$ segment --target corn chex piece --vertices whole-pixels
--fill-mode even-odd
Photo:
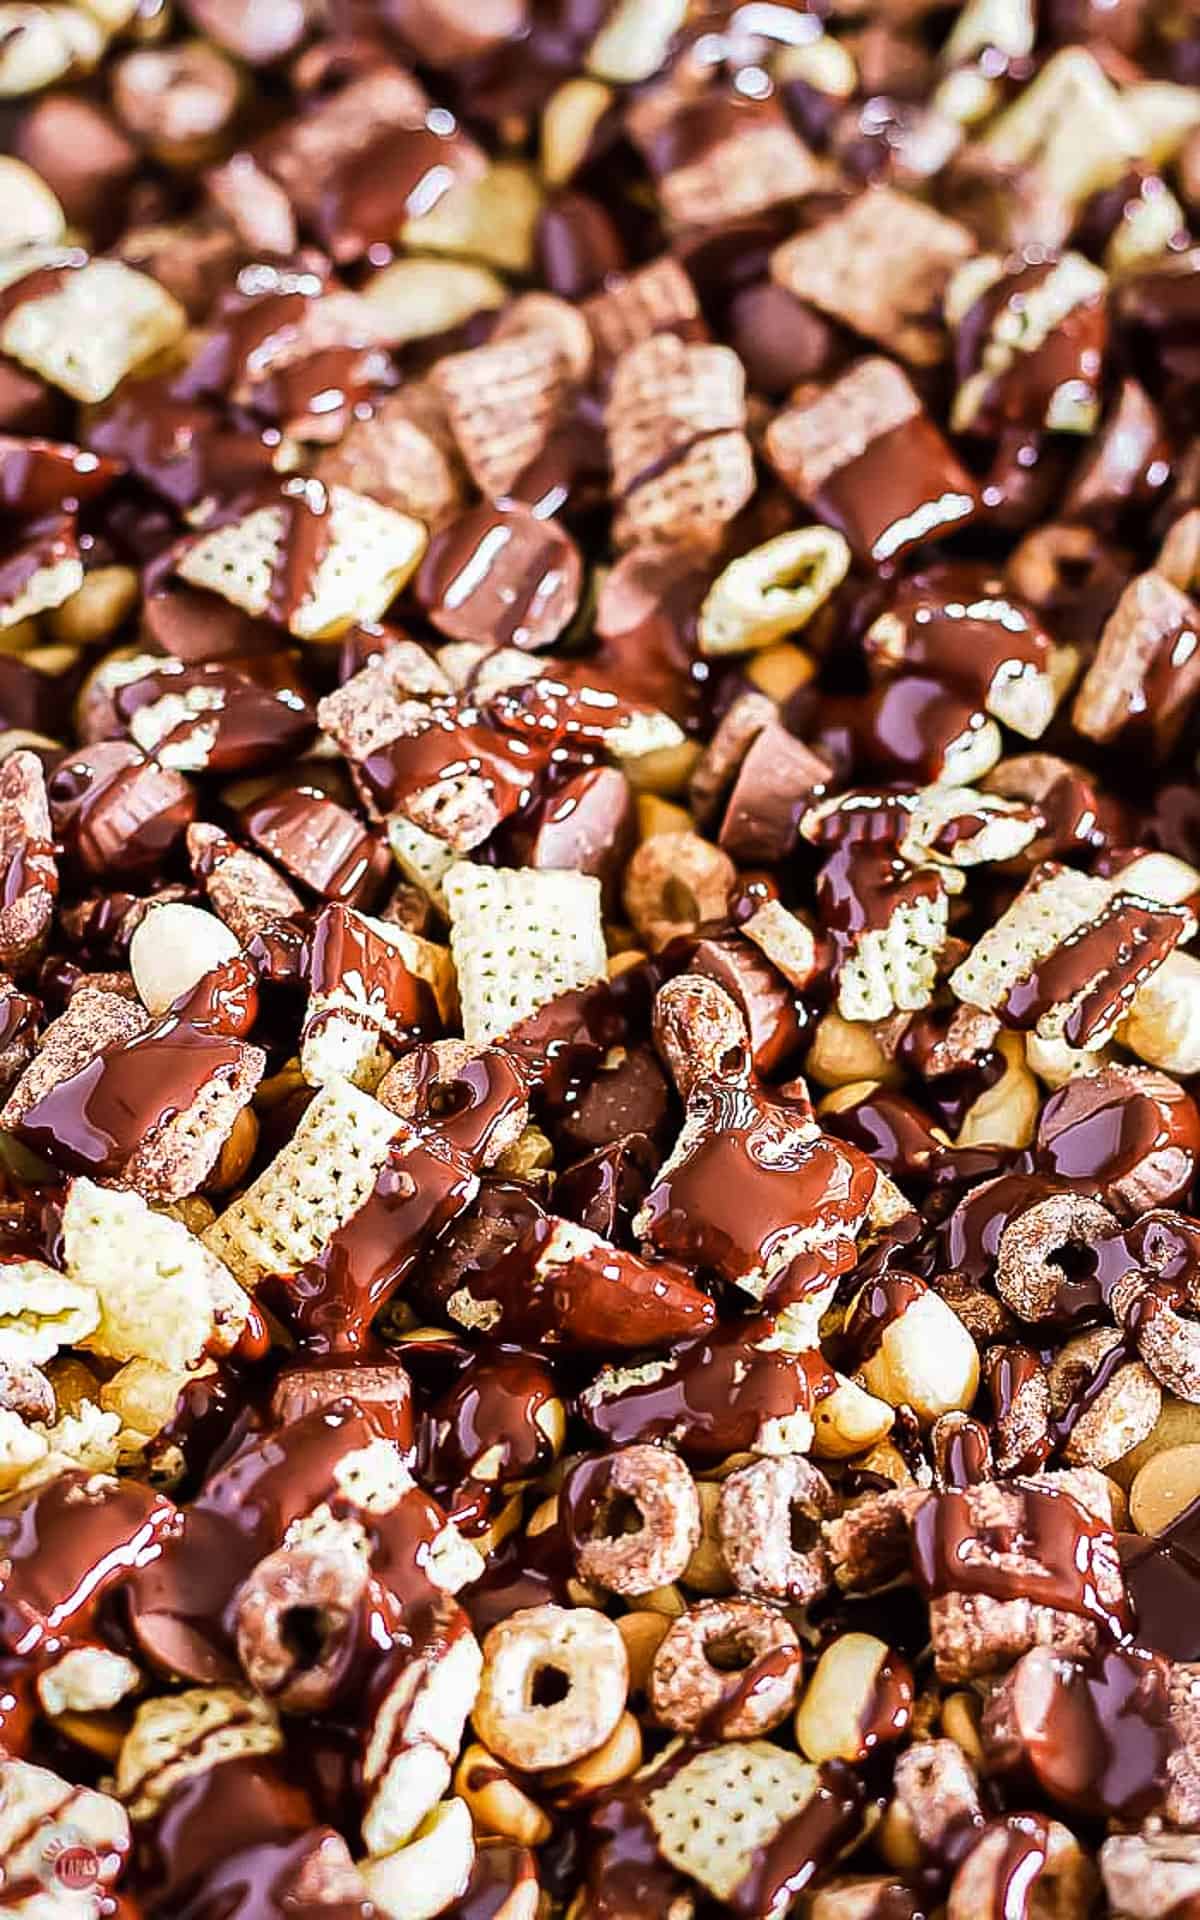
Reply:
[[[896,904],[884,929],[869,928],[860,934],[852,952],[843,956],[838,973],[838,1012],[848,1021],[880,1021],[895,1012],[916,1011],[931,1003],[936,982],[938,961],[948,938],[949,897],[943,885],[936,892]]]
[[[443,883],[447,874],[458,858],[456,851],[447,841],[427,831],[402,815],[396,814],[389,817],[387,828],[388,841],[394,858],[405,877],[424,892],[440,907],[444,905]]]
[[[1150,725],[1163,752],[1175,742],[1200,692],[1200,605],[1156,569],[1136,576],[1124,590],[1101,632],[1100,644],[1076,695],[1072,716],[1075,728],[1099,743],[1115,739],[1134,717]]]
[[[701,1752],[662,1786],[649,1792],[645,1807],[663,1857],[719,1901],[729,1902],[750,1871],[756,1857],[808,1804],[820,1783],[817,1769],[791,1752],[764,1741],[728,1742]]]
[[[187,831],[187,848],[194,869],[216,914],[243,944],[272,922],[286,919],[302,910],[302,900],[269,862],[237,844],[208,822],[195,822]]]
[[[150,1023],[142,1006],[120,994],[84,987],[75,993],[62,1014],[45,1028],[36,1054],[10,1093],[0,1113],[0,1128],[15,1130],[26,1112],[58,1083],[76,1073],[108,1045],[128,1039],[145,1030]]]
[[[1121,177],[1147,144],[1118,92],[1088,48],[1072,45],[1056,53],[985,132],[980,146],[1004,167],[1036,167],[1055,194],[1072,207]]]
[[[598,355],[611,362],[630,347],[660,332],[677,331],[690,338],[703,328],[696,292],[686,272],[672,256],[665,255],[632,273],[616,280],[584,302],[582,310],[594,340]]]
[[[817,949],[815,936],[808,926],[779,901],[771,900],[764,903],[741,927],[742,934],[751,940],[792,986],[802,989],[810,984],[817,967]]]
[[[401,640],[387,646],[377,660],[361,669],[318,703],[318,720],[344,757],[360,762],[398,738],[418,730],[429,718],[429,696],[450,692],[451,686],[440,662],[413,641]]]
[[[717,345],[688,345],[673,334],[659,334],[624,353],[614,369],[607,413],[607,428],[614,494],[622,501],[614,526],[614,541],[620,546],[689,540],[713,544],[753,494],[755,483],[753,456],[745,432],[745,376],[740,360],[730,349]]]
[[[505,494],[543,448],[568,391],[571,382],[566,357],[558,341],[547,331],[535,329],[442,359],[433,374],[445,403],[448,419],[465,464],[483,495],[494,498]]]
[[[202,1236],[205,1246],[225,1264],[241,1284],[251,1289],[267,1274],[290,1275],[316,1257],[339,1226],[356,1212],[372,1191],[393,1139],[403,1128],[396,1115],[349,1082],[337,1081],[324,1088],[307,1108],[293,1136],[268,1167]]]
[[[178,1220],[152,1210],[138,1194],[100,1186],[86,1177],[72,1180],[62,1220],[64,1266],[70,1279],[93,1292],[99,1311],[98,1323],[81,1344],[105,1358],[120,1361],[146,1359],[171,1369],[196,1365],[206,1350],[227,1351],[237,1342],[250,1308],[248,1298],[223,1263]]]
[[[19,1259],[0,1264],[0,1366],[42,1366],[62,1348],[79,1344],[96,1328],[101,1314],[95,1291],[39,1261]]]
[[[945,343],[940,314],[941,297],[953,269],[975,251],[975,240],[966,228],[889,187],[869,188],[843,212],[784,242],[771,256],[771,276],[794,295],[918,365],[932,364],[942,357]]]
[[[322,452],[313,472],[328,487],[344,486],[433,527],[465,503],[467,489],[459,455],[447,421],[445,405],[432,380],[408,383],[401,392],[384,397],[364,419],[353,419],[338,443]]]
[[[333,638],[353,624],[378,620],[419,563],[427,541],[425,528],[419,521],[343,486],[330,486],[325,507],[329,517],[328,541],[288,619],[288,630],[301,639]],[[199,536],[179,561],[178,574],[191,585],[212,590],[245,612],[259,618],[269,614],[275,577],[285,558],[292,507],[282,502],[258,508],[232,523]]]
[[[155,280],[114,259],[94,259],[66,273],[58,288],[17,302],[0,327],[0,349],[79,402],[97,402],[107,398],[133,369],[181,339],[187,325],[184,310]]]
[[[600,881],[574,871],[509,870],[458,863],[446,874],[445,891],[451,922],[450,942],[457,972],[465,1039],[473,1046],[482,1046],[499,1037],[560,994],[595,983],[606,975],[607,957],[601,917]]]
[[[135,1821],[152,1816],[177,1786],[225,1760],[280,1752],[283,1742],[275,1709],[253,1692],[227,1687],[195,1688],[146,1701],[139,1708],[120,1749],[115,1772],[115,1790]]]
[[[671,227],[714,226],[752,214],[782,201],[815,192],[825,177],[825,170],[791,127],[774,96],[763,100],[736,99],[736,119],[731,115],[729,133],[707,145],[702,153],[664,171],[655,168],[656,152],[669,148],[674,128],[696,109],[688,95],[669,85],[647,93],[634,101],[626,113],[626,125],[657,177],[659,200]]]
[[[803,499],[813,498],[832,475],[859,458],[876,439],[910,423],[921,415],[921,402],[906,374],[893,362],[874,356],[858,362],[829,387],[782,410],[768,426],[766,438],[767,453],[787,486]]]
[[[1111,883],[1047,861],[1037,870],[995,925],[983,934],[970,953],[950,976],[949,985],[957,997],[966,1003],[992,1012],[1004,1003],[1011,988],[1078,929],[1104,912],[1112,893]]]

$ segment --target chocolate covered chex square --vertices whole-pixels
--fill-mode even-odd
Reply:
[[[598,880],[572,871],[515,870],[458,864],[446,874],[444,889],[450,915],[450,942],[457,973],[465,1039],[477,1047],[499,1038],[551,1000],[572,989],[590,985],[605,976],[607,957],[600,910],[601,892]]]
[[[404,950],[405,936],[347,907],[333,904],[321,911],[307,943],[309,997],[300,1039],[300,1068],[309,1085],[322,1086],[341,1078],[373,1092],[404,1042],[429,1035],[438,1018],[432,991],[407,965]]]
[[[278,503],[257,507],[210,532],[201,532],[180,558],[176,571],[186,583],[213,591],[253,617],[275,616],[295,637],[312,639],[336,636],[352,624],[379,619],[419,562],[427,541],[422,523],[349,488],[312,482],[286,483]]]
[[[43,274],[30,278],[28,297],[21,298],[20,275],[10,276],[6,263],[0,263],[0,286],[6,289],[4,318],[0,319],[0,350],[76,400],[93,403],[107,398],[130,372],[181,339],[187,325],[184,310],[157,281],[117,260],[69,257],[73,263],[62,271],[57,283],[47,287]]]
[[[243,944],[274,923],[291,918],[303,909],[300,897],[268,861],[242,847],[210,823],[196,822],[188,829],[187,846],[193,869],[216,913]]]
[[[613,362],[627,349],[660,332],[676,332],[688,340],[703,336],[703,325],[695,289],[684,268],[668,254],[633,272],[617,278],[584,302],[582,310],[593,336],[599,358]]]
[[[408,220],[437,202],[452,182],[475,181],[485,173],[485,157],[447,111],[433,108],[418,80],[398,66],[378,65],[322,98],[258,145],[258,163],[283,186],[300,221],[317,233],[337,261],[357,260],[375,243],[395,243]]]
[[[336,445],[324,451],[314,466],[315,475],[329,488],[339,484],[434,527],[464,504],[467,489],[461,461],[446,415],[445,403],[435,383],[431,379],[409,382],[400,392],[382,397],[363,418],[353,419]]]
[[[336,1230],[355,1213],[374,1189],[376,1178],[403,1123],[367,1093],[342,1079],[322,1089],[306,1110],[292,1138],[260,1176],[217,1219],[202,1236],[205,1244],[250,1291],[268,1274],[293,1274],[318,1255]]]
[[[771,257],[771,274],[787,291],[918,366],[937,362],[946,348],[941,316],[941,298],[952,271],[976,249],[968,229],[889,187],[869,188],[845,210],[784,242]]]
[[[634,99],[627,114],[628,129],[654,174],[660,200],[670,226],[678,229],[719,225],[815,191],[825,178],[825,169],[794,131],[775,96],[760,100],[715,89],[693,93],[667,85]]]
[[[613,537],[622,546],[689,540],[702,545],[718,541],[725,525],[746,503],[754,489],[754,460],[745,432],[745,378],[740,361],[727,347],[687,344],[671,334],[661,334],[625,352],[614,369],[606,416],[613,489],[620,502]]]
[[[544,447],[570,386],[570,369],[560,343],[548,331],[533,329],[440,360],[433,376],[445,403],[448,420],[464,462],[481,493],[492,498],[506,495]]]
[[[1168,754],[1200,699],[1200,605],[1162,574],[1153,570],[1137,575],[1125,589],[1101,631],[1099,647],[1078,689],[1071,717],[1077,729],[1095,741],[1106,743],[1127,733],[1133,738],[1148,734],[1157,758]]]
[[[861,559],[879,564],[893,561],[922,543],[942,536],[969,520],[977,509],[976,486],[923,408],[907,375],[892,361],[874,357],[859,361],[825,389],[802,388],[768,426],[765,441],[767,455],[786,486],[843,533]]]

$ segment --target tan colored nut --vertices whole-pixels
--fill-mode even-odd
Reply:
[[[135,985],[146,1011],[156,1016],[166,1012],[171,1005],[197,985],[204,976],[237,954],[240,949],[236,937],[216,915],[185,903],[173,901],[151,909],[140,922],[130,943],[129,958]]]
[[[944,1734],[958,1745],[969,1762],[978,1769],[983,1765],[984,1753],[979,1731],[981,1716],[981,1703],[976,1695],[963,1689],[948,1695],[942,1704],[941,1721]]]
[[[851,1022],[832,1010],[823,1015],[817,1023],[805,1062],[806,1076],[817,1084],[830,1089],[865,1081],[892,1085],[900,1079],[900,1069],[883,1050],[875,1027],[863,1022]]]
[[[887,1643],[870,1634],[851,1632],[840,1635],[822,1652],[796,1712],[794,1726],[798,1746],[807,1758],[818,1764],[837,1758],[853,1764],[862,1760],[883,1734],[898,1736],[906,1730],[911,1715],[913,1684],[905,1663],[891,1653]],[[875,1723],[881,1718],[886,1722],[882,1728]]]
[[[900,1872],[914,1871],[923,1864],[923,1853],[911,1815],[898,1799],[893,1799],[887,1806],[883,1818],[875,1832],[875,1842],[883,1859]]]
[[[1169,1392],[1164,1394],[1161,1411],[1153,1429],[1147,1438],[1109,1469],[1110,1477],[1128,1491],[1142,1468],[1161,1454],[1175,1447],[1200,1444],[1200,1406],[1173,1396]]]
[[[1116,1217],[1098,1202],[1082,1195],[1063,1193],[1049,1196],[1024,1212],[1004,1229],[999,1242],[994,1283],[1002,1301],[1021,1319],[1032,1322],[1055,1317],[1066,1271],[1057,1256],[1072,1248],[1088,1249],[1117,1229]]]
[[[376,1910],[394,1920],[429,1920],[457,1902],[467,1890],[476,1854],[469,1811],[460,1799],[452,1799],[441,1802],[430,1813],[407,1844],[381,1857],[364,1859],[358,1870]]]
[[[840,586],[850,567],[850,550],[843,536],[828,528],[813,525],[777,536],[730,562],[712,585],[699,613],[698,642],[701,655],[715,657],[756,651],[803,627]]]
[[[1153,569],[1168,579],[1183,592],[1192,593],[1200,579],[1200,509],[1192,508],[1180,516],[1167,531]],[[1189,143],[1200,159],[1200,143]]]
[[[705,922],[725,918],[729,893],[736,879],[736,869],[728,854],[691,832],[657,834],[636,849],[626,870],[623,895],[628,918],[646,946],[655,952],[677,935],[692,934]]]
[[[693,1086],[717,1077],[747,1080],[750,1068],[749,1037],[745,1017],[730,994],[706,976],[684,973],[665,983],[656,994],[653,1011],[653,1041],[669,1069],[678,1092],[685,1101]]]
[[[48,630],[56,641],[73,646],[90,646],[109,640],[136,608],[140,595],[140,582],[133,568],[115,564],[96,568],[85,573],[82,586],[71,598],[45,615]]]
[[[361,291],[387,344],[394,347],[455,330],[477,313],[501,308],[508,296],[505,284],[488,268],[472,262],[413,257],[395,261],[367,280]]]
[[[955,1873],[946,1908],[947,1920],[1005,1920],[1012,1909],[1009,1893],[1015,1866],[1024,1862],[1024,1911],[1031,1920],[1085,1920],[1092,1907],[1098,1884],[1097,1870],[1073,1834],[1057,1821],[1041,1821],[1033,1816],[1016,1814],[992,1822]]]
[[[688,1604],[679,1586],[672,1584],[639,1596],[639,1608],[655,1613],[669,1624],[682,1617],[687,1612]]]
[[[593,1754],[569,1767],[550,1770],[542,1776],[543,1782],[552,1792],[558,1805],[573,1805],[632,1776],[642,1764],[643,1748],[640,1724],[633,1714],[625,1711],[609,1739]]]
[[[348,1641],[356,1629],[356,1616],[367,1586],[368,1564],[356,1538],[331,1527],[324,1538],[282,1547],[260,1561],[240,1590],[237,1605],[237,1644],[242,1668],[255,1688],[286,1711],[311,1712],[329,1704],[340,1679]],[[294,1623],[303,1621],[305,1630],[296,1632]],[[315,1633],[316,1650],[309,1644]]]
[[[1162,1534],[1178,1516],[1200,1496],[1200,1442],[1171,1447],[1158,1454],[1141,1467],[1129,1490],[1130,1515],[1134,1528],[1140,1533],[1153,1537]]]
[[[691,816],[684,807],[675,805],[655,793],[642,793],[637,796],[636,805],[639,841],[645,841],[661,834],[693,831]]]
[[[579,74],[563,82],[549,98],[542,110],[540,138],[541,174],[547,186],[553,188],[567,184],[585,157],[598,124],[613,102],[613,89],[598,80]]]
[[[812,1451],[819,1457],[829,1459],[851,1458],[880,1441],[889,1433],[894,1423],[894,1410],[889,1403],[868,1392],[856,1382],[839,1375],[837,1387],[818,1402],[814,1414],[814,1437]]]
[[[586,62],[588,72],[616,85],[634,84],[648,79],[657,72],[665,59],[675,34],[683,24],[687,11],[686,0],[657,0],[656,4],[647,7],[644,0],[617,0],[589,51]]]
[[[1025,1048],[1020,1034],[1003,1033],[997,1037],[996,1047],[1004,1059],[1004,1073],[974,1101],[965,1115],[955,1142],[960,1147],[991,1145],[1022,1149],[1031,1145],[1035,1137],[1041,1101],[1040,1089],[1026,1062]]]
[[[681,1578],[701,1539],[701,1496],[685,1464],[675,1453],[649,1445],[636,1445],[617,1450],[598,1465],[605,1478],[589,1522],[589,1536],[577,1548],[576,1569],[583,1580],[631,1598]],[[628,1530],[622,1530],[625,1519],[637,1522]]]
[[[498,1549],[520,1526],[523,1514],[523,1497],[520,1491],[515,1491],[508,1496],[498,1510],[493,1515],[488,1526],[479,1534],[472,1537],[472,1544],[485,1560],[491,1557]]]
[[[504,273],[527,275],[533,271],[535,235],[543,192],[530,167],[521,160],[494,161],[481,178],[459,179],[428,211],[406,221],[401,234],[406,247],[479,261]]]
[[[1120,1030],[1120,1042],[1147,1063],[1183,1078],[1200,1072],[1200,960],[1191,953],[1172,952],[1139,991]]]
[[[568,1765],[594,1752],[610,1737],[625,1707],[629,1671],[623,1641],[613,1622],[594,1610],[546,1605],[522,1610],[492,1628],[483,1643],[484,1671],[473,1715],[476,1732],[487,1747],[521,1772]]]
[[[52,245],[60,240],[65,228],[65,216],[56,196],[41,176],[23,162],[4,154],[0,159],[0,253],[14,252],[23,247]]]
[[[237,1114],[214,1167],[205,1184],[206,1192],[222,1194],[231,1191],[243,1181],[257,1148],[260,1124],[252,1107],[245,1107]]]
[[[616,1624],[626,1647],[629,1675],[629,1696],[633,1698],[645,1692],[654,1657],[671,1624],[670,1619],[663,1613],[640,1608],[621,1617]]]
[[[0,4],[0,98],[18,98],[38,91],[62,77],[71,67],[75,58],[75,49],[64,17],[69,9],[30,4]]]
[[[1162,1405],[1162,1389],[1145,1363],[1131,1358],[1118,1367],[1073,1424],[1063,1449],[1063,1458],[1070,1465],[1091,1465],[1103,1470],[1145,1439],[1153,1429]],[[1123,1341],[1114,1328],[1096,1328],[1067,1342],[1056,1355],[1049,1371],[1051,1411],[1060,1418],[1090,1386],[1102,1364]]]
[[[979,1380],[979,1356],[973,1338],[950,1306],[933,1290],[926,1288],[884,1327],[878,1346],[859,1369],[864,1386],[893,1407],[907,1404],[922,1422],[931,1423],[944,1413],[968,1408],[974,1400]]]
[[[721,1488],[712,1481],[697,1484],[701,1525],[698,1542],[679,1578],[680,1585],[688,1591],[714,1597],[725,1595],[732,1591],[734,1584],[724,1554],[719,1531],[719,1509]]]
[[[832,1584],[832,1567],[821,1540],[821,1520],[835,1511],[833,1492],[823,1474],[800,1455],[758,1459],[732,1473],[719,1488],[718,1532],[726,1566],[739,1593],[807,1606],[827,1592]]]
[[[476,1832],[506,1838],[521,1846],[536,1847],[548,1839],[553,1831],[551,1820],[522,1787],[484,1746],[476,1742],[467,1745],[460,1758],[453,1778],[453,1790],[467,1805]]]
[[[795,1630],[777,1611],[755,1600],[705,1600],[676,1621],[660,1645],[652,1666],[647,1698],[658,1723],[680,1733],[692,1733],[702,1727],[725,1739],[754,1739],[780,1725],[794,1706],[803,1663]]]
[[[622,770],[638,798],[639,823],[642,818],[642,799],[658,796],[672,797],[685,794],[702,750],[698,742],[685,739],[673,744],[667,744],[621,759]],[[691,819],[682,808],[671,809],[672,816],[683,815],[674,822],[677,829],[691,829]],[[671,830],[663,826],[649,829],[639,826],[640,838],[649,837],[649,832]]]
[[[782,640],[755,653],[744,669],[747,677],[756,688],[781,704],[800,688],[812,680],[816,672],[816,665],[811,655],[792,642]]]

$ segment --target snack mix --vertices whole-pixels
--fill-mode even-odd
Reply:
[[[1028,1920],[1200,1920],[1200,0],[354,0],[0,0],[0,1911],[29,1920]]]

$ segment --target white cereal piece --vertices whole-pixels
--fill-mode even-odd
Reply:
[[[816,939],[808,925],[776,899],[764,903],[741,927],[742,934],[751,940],[793,986],[802,989],[811,983],[817,964]]]
[[[203,1234],[204,1244],[251,1290],[266,1274],[291,1274],[316,1257],[336,1230],[357,1211],[374,1188],[376,1177],[403,1122],[368,1094],[343,1080],[325,1086],[307,1109],[292,1138],[259,1177]]]
[[[938,960],[948,937],[949,897],[944,890],[935,896],[897,905],[884,929],[867,929],[860,937],[853,952],[843,959],[838,974],[838,1011],[845,1020],[876,1022],[898,1011],[916,1011],[928,1005],[933,997]]]
[[[186,315],[179,303],[149,276],[113,259],[94,259],[67,273],[56,290],[17,303],[0,328],[0,349],[80,402],[96,403],[108,397],[132,369],[178,342],[186,329]]]
[[[458,863],[446,875],[445,891],[451,922],[450,941],[458,976],[465,1039],[473,1046],[485,1046],[559,995],[592,984],[606,976],[607,957],[601,915],[601,891],[598,879],[573,871],[512,870]]]
[[[1112,884],[1047,861],[1033,873],[1025,887],[992,928],[988,929],[950,977],[949,984],[956,996],[966,1003],[992,1012],[1003,1004],[1011,988],[1070,935],[1104,910],[1112,894]]]
[[[417,566],[428,538],[420,521],[345,487],[334,485],[328,489],[328,509],[331,520],[329,544],[307,584],[307,592],[289,620],[289,630],[300,639],[334,638],[353,624],[378,620]],[[179,562],[178,573],[189,584],[214,591],[249,614],[262,618],[269,610],[272,581],[287,532],[287,507],[268,505],[256,509],[235,522],[198,537]]]
[[[144,1359],[172,1369],[193,1366],[207,1349],[227,1350],[236,1343],[250,1308],[247,1297],[222,1262],[178,1220],[152,1210],[137,1193],[101,1186],[82,1176],[72,1180],[62,1218],[64,1261],[69,1278],[92,1291],[99,1307],[99,1323],[82,1344],[106,1358],[119,1361]]]
[[[77,1345],[96,1329],[100,1318],[100,1305],[94,1290],[36,1260],[16,1260],[0,1265],[0,1362],[12,1365],[44,1366],[62,1348]]]
[[[665,1860],[721,1902],[729,1902],[750,1871],[755,1858],[810,1801],[820,1783],[817,1768],[793,1753],[764,1741],[728,1742],[700,1752],[663,1786],[649,1793],[645,1808]]]

